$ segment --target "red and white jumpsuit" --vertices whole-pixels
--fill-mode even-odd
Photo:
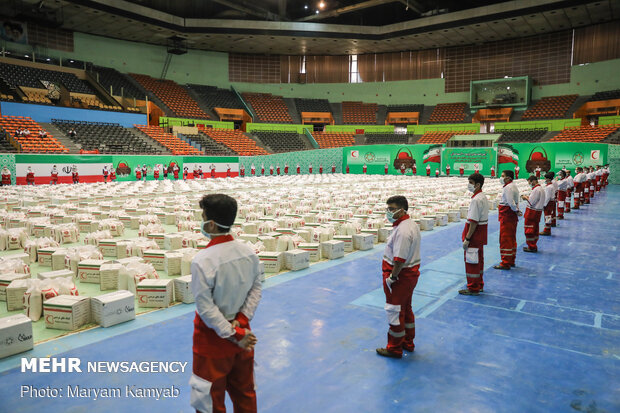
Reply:
[[[533,188],[528,200],[528,205],[524,214],[524,231],[528,248],[537,252],[537,242],[539,238],[539,227],[542,210],[545,205],[545,192],[541,186],[537,183]]]
[[[446,176],[448,176],[449,178],[450,174],[450,169],[451,169],[449,165],[446,165]]]
[[[418,226],[407,214],[393,223],[393,230],[386,243],[382,264],[382,271],[383,287],[386,299],[385,310],[387,315],[389,326],[387,337],[387,351],[401,355],[403,350],[414,351],[415,325],[415,319],[411,305],[413,292],[419,277],[421,235]],[[394,262],[403,262],[404,266],[398,275],[398,280],[391,285],[391,292],[387,285],[386,281],[391,274],[394,266]]]
[[[140,181],[142,177],[142,172],[140,168],[135,168],[135,175],[137,180]]]
[[[193,364],[192,368],[190,402],[192,407],[201,412],[225,412],[225,393],[228,392],[236,412],[257,412],[254,376],[254,350],[248,352],[235,344],[244,336],[261,298],[261,276],[258,258],[252,249],[228,235],[215,237],[201,252],[195,256],[191,264],[192,290],[196,304],[193,339]],[[241,327],[234,327],[230,324],[235,320],[239,323]]]
[[[312,164],[309,164],[309,174],[312,174],[313,169]]]
[[[389,167],[387,163],[386,163],[384,167],[384,174],[387,175],[389,170]]]
[[[503,186],[502,194],[498,209],[498,219],[500,224],[499,239],[499,243],[501,259],[501,265],[505,267],[514,266],[515,262],[517,246],[516,234],[518,222],[519,200],[519,191],[515,182],[511,182]]]
[[[544,215],[544,220],[545,222],[544,229],[541,235],[551,235],[551,228],[553,225],[553,213],[556,207],[555,189],[554,184],[551,182],[547,183],[544,189],[545,194]]]
[[[491,178],[495,178],[495,167],[492,166],[491,169]]]
[[[336,172],[336,168],[335,164],[332,164],[331,171],[332,175],[333,174]]]
[[[350,169],[348,164],[346,167],[346,174],[349,174],[350,173]]]
[[[558,181],[557,206],[557,217],[560,219],[564,219],[564,215],[566,203],[568,184],[569,184],[568,177]]]
[[[252,165],[251,168],[251,175],[254,176],[255,176],[256,172],[256,169],[254,165]]]
[[[487,242],[489,205],[487,197],[480,189],[473,194],[469,207],[466,222],[462,235],[462,240],[464,242],[470,227],[471,223],[477,223],[476,229],[470,239],[469,246],[464,252],[465,269],[467,281],[467,289],[471,291],[478,292],[484,288],[483,272],[484,268],[484,253],[483,249]]]
[[[414,164],[412,168],[412,171],[413,175],[416,175],[417,171],[417,167],[415,163]]]
[[[287,175],[288,175],[289,171],[289,167],[288,164],[285,164],[284,169],[284,174]]]
[[[363,166],[363,174],[366,174],[367,172],[367,166],[365,163]]]
[[[515,179],[518,179],[519,177],[519,175],[520,167],[516,166],[514,170],[515,174]]]
[[[570,213],[571,207],[571,199],[572,193],[574,189],[575,184],[573,179],[569,172],[567,172],[568,174],[566,179],[567,183],[567,188],[565,204],[565,213]]]
[[[463,177],[464,175],[464,168],[465,167],[461,166],[460,165],[459,170],[460,177]]]
[[[427,177],[430,177],[431,170],[430,165],[427,165],[426,168],[426,173]]]
[[[539,167],[538,166],[535,170],[535,175],[539,180],[540,178],[541,172],[541,168]]]
[[[9,168],[4,168],[2,171],[2,184],[3,186],[7,186],[11,185],[11,172],[7,169]]]
[[[51,175],[51,180],[50,184],[57,185],[58,183],[58,172],[57,168],[53,167],[50,173]]]
[[[296,174],[299,175],[300,173],[300,166],[301,165],[297,164],[296,169]]]

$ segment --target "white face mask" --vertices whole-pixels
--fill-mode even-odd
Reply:
[[[475,185],[473,184],[468,183],[468,190],[473,193],[475,192]]]
[[[208,220],[206,221],[202,221],[200,226],[201,232],[204,236],[211,239],[215,236],[218,236],[227,234],[229,232],[223,233],[210,233],[206,232],[204,228],[207,223],[212,222],[219,227],[224,228],[230,228],[230,226],[227,226],[221,225],[212,220]]]
[[[398,219],[394,218],[394,215],[400,211],[402,210],[400,209],[399,209],[395,211],[386,211],[386,219],[391,223],[393,223]]]

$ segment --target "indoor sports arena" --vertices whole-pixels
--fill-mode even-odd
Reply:
[[[433,0],[13,0],[0,3],[0,413],[36,412],[373,413],[427,412],[620,412],[620,405],[620,109],[620,0]]]

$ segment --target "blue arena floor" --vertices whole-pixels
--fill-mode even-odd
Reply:
[[[609,186],[593,203],[567,215],[550,237],[541,237],[538,255],[521,252],[524,241],[522,219],[519,226],[517,268],[504,272],[490,268],[499,261],[497,214],[490,215],[489,244],[485,250],[485,293],[475,297],[460,297],[457,292],[465,283],[461,240],[462,223],[423,233],[421,277],[413,298],[417,332],[416,351],[400,360],[380,358],[374,348],[385,345],[387,326],[379,272],[382,246],[304,271],[278,276],[265,281],[263,297],[252,326],[259,339],[256,352],[256,376],[259,412],[620,412],[620,217],[620,186]],[[193,306],[180,306],[140,317],[136,322],[87,332],[43,344],[25,356],[79,357],[83,362],[99,360],[188,361],[186,373],[168,374],[20,373],[20,355],[0,361],[0,412],[181,412],[190,412],[188,382],[191,369],[191,346]],[[118,398],[93,400],[86,398],[20,398],[20,385],[61,387],[79,385],[91,388],[136,386],[141,387],[179,387],[179,397],[163,399]]]

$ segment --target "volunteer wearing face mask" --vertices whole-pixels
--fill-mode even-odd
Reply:
[[[553,211],[555,210],[556,206],[555,188],[553,184],[553,179],[555,174],[552,172],[547,172],[545,175],[545,182],[546,184],[544,188],[545,195],[544,212],[544,220],[545,224],[543,232],[540,233],[540,235],[549,236],[551,235],[551,229],[553,222]]]
[[[1,173],[2,177],[2,186],[10,186],[11,184],[11,173],[7,166],[5,165],[3,168]]]
[[[389,326],[386,348],[376,348],[377,354],[386,357],[401,358],[404,350],[414,352],[415,320],[411,304],[413,291],[419,278],[420,254],[420,244],[421,238],[419,228],[407,213],[408,207],[408,200],[403,196],[392,196],[387,201],[386,219],[393,224],[393,230],[386,242],[382,264],[383,282],[383,287],[386,298],[385,310],[387,314]]]
[[[567,173],[562,169],[558,174],[558,179],[557,184],[558,182],[557,205],[557,218],[563,221],[564,217],[565,205],[566,201],[568,184]]]
[[[199,412],[225,412],[225,391],[229,394],[236,412],[257,412],[257,407],[254,380],[254,347],[257,341],[249,326],[261,297],[261,277],[258,258],[252,249],[243,243],[233,239],[229,232],[237,214],[237,202],[225,194],[211,194],[202,198],[199,204],[202,210],[201,232],[211,240],[207,247],[196,255],[191,263],[192,290],[196,303],[196,316],[194,322],[193,347],[193,373],[190,379],[191,392],[189,404]]]
[[[58,175],[59,173],[57,168],[56,165],[53,165],[53,167],[50,173],[51,175],[51,179],[50,184],[53,185],[57,185],[58,183]]]
[[[573,209],[580,209],[580,205],[582,201],[583,194],[582,173],[582,168],[579,167],[575,169],[575,177],[573,181],[574,185],[574,204]]]
[[[571,199],[572,193],[574,189],[574,181],[571,175],[571,171],[567,169],[566,173],[567,189],[566,194],[565,209],[565,213],[570,213],[571,205]]]
[[[26,174],[26,179],[27,185],[35,185],[35,175],[33,169],[32,171],[32,167],[28,166]]]
[[[527,246],[523,247],[523,251],[535,253],[537,252],[537,242],[539,238],[539,225],[543,207],[545,206],[545,193],[542,187],[539,185],[538,180],[534,174],[528,178],[528,183],[531,187],[532,191],[528,197],[524,195],[521,197],[529,203],[524,214],[524,229]]]
[[[555,173],[551,171],[549,171],[546,175],[550,173],[553,174],[552,180],[552,182],[554,193],[553,200],[554,206],[551,212],[551,227],[556,227],[557,225],[557,203],[559,188],[559,184],[557,180],[553,178],[555,177]]]
[[[473,193],[471,202],[469,206],[466,223],[462,235],[465,263],[465,268],[467,280],[467,288],[459,291],[459,294],[466,295],[478,295],[484,288],[483,272],[484,266],[484,254],[483,249],[487,242],[487,238],[488,216],[489,208],[487,196],[481,191],[484,184],[484,178],[481,174],[475,173],[468,177],[468,190]]]
[[[500,246],[501,263],[495,266],[494,269],[505,270],[510,270],[510,268],[515,266],[516,252],[517,246],[516,235],[518,220],[518,216],[522,216],[519,206],[519,191],[516,185],[513,181],[514,175],[513,171],[508,170],[504,170],[501,175],[501,179],[504,184],[502,192],[501,200],[498,207],[498,217],[500,224],[499,242]]]

